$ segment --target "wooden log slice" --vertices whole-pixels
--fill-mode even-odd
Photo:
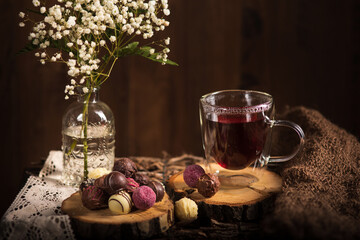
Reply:
[[[182,172],[177,173],[168,179],[167,187],[172,190],[168,193],[176,200],[182,197],[188,197],[192,199],[198,204],[199,210],[199,216],[223,222],[244,222],[248,221],[259,220],[266,211],[270,209],[274,199],[274,194],[281,191],[282,181],[281,177],[275,173],[265,169],[255,170],[251,167],[236,172],[236,175],[245,176],[244,181],[238,181],[235,187],[224,186],[231,184],[232,181],[223,177],[233,175],[235,171],[230,171],[223,169],[216,164],[211,166],[214,171],[220,170],[219,178],[222,185],[217,193],[212,198],[205,198],[195,189],[188,187],[184,181]]]
[[[83,206],[79,191],[63,201],[61,210],[70,217],[72,226],[77,238],[92,239],[133,239],[149,237],[165,231],[173,225],[174,221],[174,206],[168,195],[166,194],[161,202],[155,203],[155,205],[149,209],[145,210],[136,210],[124,215],[117,215],[113,213],[108,209],[90,210]]]

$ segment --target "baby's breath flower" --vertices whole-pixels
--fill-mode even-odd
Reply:
[[[33,0],[32,2],[35,7],[39,7],[40,5],[40,1],[38,0]]]
[[[71,86],[67,86],[65,90],[66,96],[73,95],[74,89],[70,87],[79,86],[84,87],[84,92],[89,90],[89,86],[93,87],[100,83],[104,82],[110,74],[113,65],[106,65],[107,63],[112,64],[121,56],[115,55],[122,52],[120,48],[130,46],[128,45],[115,44],[128,42],[131,38],[136,37],[146,39],[152,38],[156,32],[164,30],[170,23],[163,18],[169,15],[168,0],[116,0],[58,0],[51,6],[46,5],[46,1],[36,0],[32,0],[33,5],[39,8],[40,13],[43,14],[43,20],[32,21],[34,25],[28,37],[29,41],[40,49],[36,54],[42,64],[46,62],[65,62],[68,68],[68,74],[71,78]],[[171,50],[163,45],[170,45],[170,37],[159,41],[153,41],[149,53],[154,56],[156,61],[167,64],[167,54]],[[50,56],[44,51],[49,47],[53,48],[57,48],[61,51]],[[66,48],[58,45],[60,39],[65,43]],[[137,43],[135,50],[142,50],[141,44]],[[20,11],[19,18],[25,18],[26,14]],[[25,26],[25,21],[18,23],[21,27]],[[67,54],[60,55],[62,50],[65,50]],[[80,80],[78,82],[74,81],[77,76]],[[111,46],[107,46],[107,39],[111,44]],[[157,50],[157,47],[163,47],[163,50]],[[104,63],[103,59],[111,60]],[[85,82],[89,85],[84,86]],[[117,29],[115,33],[113,29]]]
[[[74,59],[69,59],[67,64],[68,64],[69,67],[74,67],[76,64],[76,60]]]
[[[167,16],[170,15],[170,10],[169,9],[165,9],[163,10],[164,14],[165,15]]]
[[[169,45],[170,43],[170,37],[166,38],[164,42],[165,42],[166,45]]]
[[[70,8],[72,6],[72,2],[68,1],[69,2],[66,2],[65,6],[66,8]]]
[[[83,87],[82,89],[84,94],[85,92],[85,94],[89,92],[89,89],[87,87]]]
[[[112,42],[115,42],[116,41],[116,37],[114,36],[112,36],[108,39]]]

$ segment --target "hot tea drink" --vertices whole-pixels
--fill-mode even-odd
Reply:
[[[224,168],[232,170],[238,170],[247,167],[258,159],[262,152],[264,147],[269,127],[265,122],[264,118],[255,113],[253,114],[225,115],[225,114],[217,116],[217,121],[205,119],[204,125],[206,126],[206,131],[211,139],[209,147],[211,156],[215,159],[218,164]]]
[[[218,175],[222,188],[234,188],[239,189],[254,183],[258,180],[261,175],[261,171],[269,163],[278,163],[287,161],[294,157],[301,148],[304,142],[304,134],[300,126],[292,122],[284,120],[274,120],[275,110],[272,96],[266,93],[248,90],[224,90],[207,94],[201,97],[199,105],[200,120],[203,144],[205,155],[204,163],[205,171]],[[272,135],[271,132],[274,127],[284,127],[292,129],[296,132],[299,138],[299,144],[292,153],[282,156],[271,156]]]

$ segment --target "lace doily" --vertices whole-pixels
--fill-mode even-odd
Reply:
[[[62,185],[60,181],[62,169],[62,151],[51,151],[43,167],[38,176],[30,176],[25,185],[21,190],[9,208],[1,219],[1,232],[0,239],[75,239],[70,223],[69,217],[61,212],[61,202],[77,191],[77,188]]]

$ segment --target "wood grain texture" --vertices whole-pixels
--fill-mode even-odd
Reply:
[[[154,235],[159,234],[169,229],[174,222],[174,206],[166,193],[162,201],[157,203],[149,209],[145,210],[136,210],[124,215],[117,215],[112,213],[109,209],[89,210],[82,205],[80,193],[78,191],[63,201],[61,210],[71,218],[72,226],[77,237],[88,239],[132,239],[150,237]]]
[[[236,171],[236,175],[242,175],[248,177],[252,183],[247,185],[247,180],[243,181],[244,184],[238,183],[234,188],[225,187],[226,184],[232,183],[231,180],[226,180],[226,176],[230,176],[234,174],[234,172],[227,171],[214,164],[212,167],[213,170],[221,170],[220,175],[223,176],[219,178],[221,185],[219,190],[215,195],[210,198],[206,198],[199,194],[198,191],[188,187],[184,181],[183,176],[183,171],[172,176],[167,182],[167,187],[172,190],[171,194],[175,200],[182,197],[188,197],[192,199],[198,204],[200,215],[205,216],[210,219],[214,219],[218,221],[225,222],[247,221],[252,220],[258,220],[262,217],[263,209],[274,199],[270,197],[281,191],[282,181],[281,177],[275,173],[265,169],[255,170],[253,168],[249,167],[242,170]]]
[[[286,106],[303,105],[318,109],[331,120],[360,137],[359,111],[352,111],[357,108],[357,97],[360,87],[360,44],[360,0],[345,1],[327,0],[262,1],[258,0],[228,0],[223,5],[214,0],[170,0],[170,25],[164,35],[171,37],[169,58],[179,63],[179,67],[164,66],[134,57],[119,60],[110,79],[101,89],[100,98],[110,106],[114,113],[116,124],[116,156],[161,156],[163,149],[173,155],[179,155],[185,152],[197,155],[202,155],[198,108],[198,101],[202,94],[222,89],[245,88],[265,91],[273,94],[278,110]],[[3,134],[1,148],[2,155],[1,162],[7,170],[0,179],[7,182],[3,189],[8,195],[1,200],[0,212],[4,212],[13,199],[23,183],[22,176],[24,168],[46,157],[50,149],[61,149],[61,116],[70,102],[64,100],[64,86],[70,82],[65,65],[53,64],[41,65],[31,53],[15,57],[16,52],[25,44],[30,28],[20,29],[18,25],[18,12],[32,7],[30,0],[0,1],[0,25],[3,33],[0,39],[0,93],[1,123]]]

